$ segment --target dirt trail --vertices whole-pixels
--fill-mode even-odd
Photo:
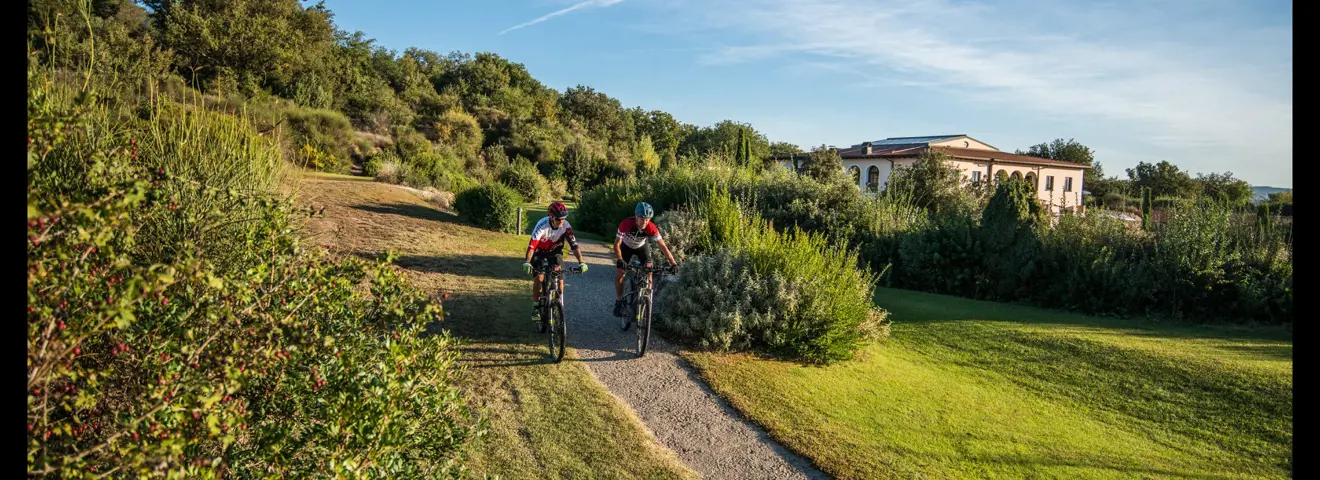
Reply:
[[[668,342],[653,333],[646,356],[637,359],[633,352],[637,337],[632,329],[621,332],[619,318],[612,316],[615,271],[609,247],[598,242],[582,241],[583,257],[591,267],[585,275],[568,275],[565,282],[565,299],[569,330],[568,339],[577,360],[585,362],[592,373],[617,397],[630,406],[661,443],[675,452],[691,468],[712,479],[802,479],[829,478],[806,460],[782,447],[757,426],[747,421],[704,383]],[[566,254],[566,265],[572,265],[576,260]]]

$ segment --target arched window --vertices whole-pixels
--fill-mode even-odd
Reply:
[[[868,168],[867,190],[871,192],[877,192],[879,187],[879,168],[874,165]]]
[[[995,175],[995,179],[996,183],[1001,183],[1007,180],[1008,176],[1007,172],[1003,169],[999,169]]]
[[[1010,177],[1016,180],[1020,180],[1023,178],[1020,172],[1016,171],[1014,171],[1011,175]]]
[[[856,165],[849,167],[849,172],[853,181],[854,185],[860,185],[861,173],[860,168]]]
[[[1028,172],[1025,177],[1028,183],[1032,186],[1033,190],[1038,189],[1037,177],[1034,172]]]

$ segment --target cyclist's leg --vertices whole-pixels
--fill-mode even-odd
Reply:
[[[542,282],[544,281],[544,274],[535,275],[532,283],[533,299],[534,302],[539,301],[541,293],[540,290]],[[534,252],[531,262],[534,269],[539,269],[546,259],[540,252]]]
[[[634,251],[634,253],[642,265],[648,268],[652,267],[652,262],[649,249],[644,245],[643,247]],[[648,271],[647,276],[648,284],[652,278],[650,273]]]
[[[624,278],[626,274],[626,270],[620,269],[616,269],[616,302],[622,299],[624,283]],[[630,261],[634,251],[626,245],[620,245],[620,252],[622,255],[622,260],[626,263]]]
[[[562,270],[563,261],[562,250],[551,255],[547,255],[546,259],[555,270]],[[558,287],[560,292],[561,298],[564,290],[563,283],[563,277],[561,274],[558,279]]]

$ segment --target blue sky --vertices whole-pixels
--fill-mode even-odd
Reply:
[[[534,76],[556,90],[585,84],[619,99],[626,107],[666,110],[683,122],[706,126],[725,119],[750,123],[773,141],[788,141],[806,148],[822,144],[844,146],[888,137],[964,133],[1008,152],[1058,138],[1073,139],[1092,147],[1107,176],[1126,178],[1124,171],[1140,162],[1169,161],[1194,174],[1229,171],[1252,184],[1292,188],[1292,4],[1276,0],[1149,0],[1145,1],[1013,0],[1000,2],[844,0],[326,0],[340,29],[362,31],[385,47],[401,51],[411,45],[443,53],[488,51],[525,65]]]

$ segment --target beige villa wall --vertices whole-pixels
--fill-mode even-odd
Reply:
[[[1016,165],[995,163],[991,170],[991,163],[984,161],[957,159],[951,159],[950,163],[958,169],[969,182],[974,178],[972,172],[981,172],[983,182],[993,178],[1001,170],[1011,177],[1015,172],[1024,178],[1030,173],[1036,175],[1036,188],[1037,198],[1051,207],[1056,214],[1061,206],[1075,206],[1081,203],[1082,169],[1073,169],[1058,167]],[[879,191],[886,188],[893,169],[914,164],[917,159],[900,159],[892,161],[885,159],[846,159],[842,162],[845,173],[851,174],[850,168],[855,166],[861,171],[856,186],[865,192],[869,167],[876,166],[879,176]],[[1072,190],[1064,193],[1065,178],[1072,178]],[[792,170],[791,160],[782,160],[778,162],[783,168]],[[1048,176],[1054,176],[1054,190],[1047,190]]]
[[[929,146],[936,146],[958,148],[965,148],[994,151],[998,151],[999,150],[991,146],[970,138],[959,138],[938,142],[931,142]],[[968,142],[966,146],[964,146],[964,142]]]

